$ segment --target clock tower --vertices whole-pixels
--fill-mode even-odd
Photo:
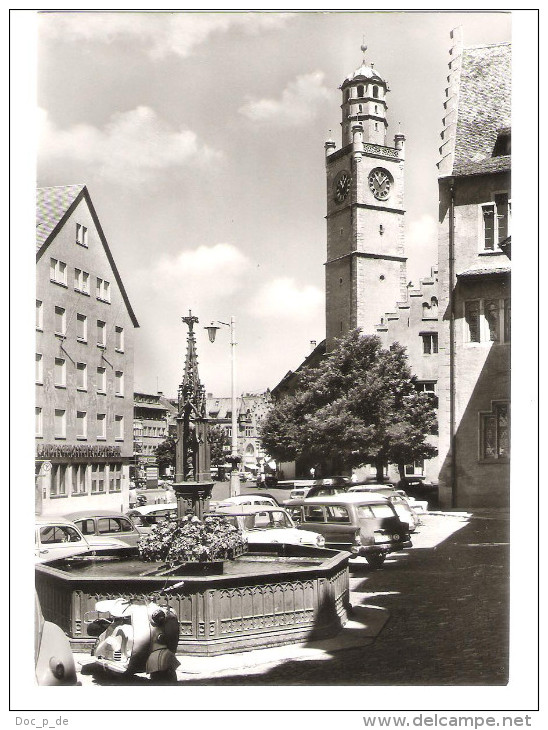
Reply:
[[[365,334],[372,334],[381,317],[406,296],[406,261],[404,244],[404,136],[396,133],[393,147],[386,145],[386,99],[388,85],[370,63],[366,64],[365,57],[361,66],[342,83],[342,146],[337,151],[335,142],[330,139],[325,143],[327,190],[326,335],[328,352],[333,346],[333,340],[360,326]]]

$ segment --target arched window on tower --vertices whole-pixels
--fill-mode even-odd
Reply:
[[[364,86],[362,85],[358,85],[357,89],[357,93],[358,97],[363,97],[364,95]]]
[[[348,101],[350,97],[350,91],[348,88],[345,93],[345,100]]]
[[[431,307],[432,317],[436,317],[437,319],[438,313],[438,300],[434,295],[431,299]]]
[[[379,91],[378,86],[373,86],[373,96],[374,98],[378,98],[379,96]]]
[[[362,108],[362,104],[359,104],[358,107],[358,111],[361,113],[363,109]]]

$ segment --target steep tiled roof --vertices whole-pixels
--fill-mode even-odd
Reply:
[[[458,175],[478,174],[504,171],[510,169],[510,155],[492,157],[499,130],[511,127],[511,43],[502,43],[463,49],[459,90],[458,115],[456,134],[453,174]]]
[[[85,185],[82,184],[78,185],[70,185],[40,188],[37,189],[36,228],[36,251],[42,246],[78,195],[83,191]]]

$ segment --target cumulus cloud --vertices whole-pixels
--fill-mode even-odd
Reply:
[[[252,121],[273,123],[282,126],[296,126],[304,124],[314,119],[320,106],[330,97],[330,91],[324,84],[324,72],[317,71],[312,73],[299,76],[288,84],[282,93],[280,99],[266,98],[249,100],[239,109],[240,113]]]
[[[281,277],[265,283],[257,293],[251,302],[250,313],[259,318],[280,318],[298,321],[305,321],[315,318],[319,311],[323,309],[324,297],[322,290],[308,284],[300,289],[293,279],[286,277]]]
[[[189,162],[206,162],[212,158],[218,158],[221,154],[201,143],[194,131],[185,128],[174,129],[164,122],[152,108],[140,106],[132,110],[115,113],[102,129],[85,123],[75,125],[67,129],[60,129],[53,124],[44,110],[40,110],[39,119],[40,134],[39,159],[45,162],[58,159],[66,159],[95,165],[106,178],[117,180],[123,178],[125,182],[142,182],[158,171],[178,167]]]
[[[162,13],[157,12],[59,12],[40,15],[40,32],[53,39],[93,41],[107,43],[126,38],[143,42],[146,51],[150,57],[157,60],[171,54],[183,57],[189,56],[197,45],[202,44],[212,33],[224,33],[235,28],[249,34],[281,27],[289,20],[290,14],[262,12],[219,12],[215,13],[187,12]]]
[[[143,272],[143,276],[155,289],[168,293],[173,291],[173,287],[178,284],[188,297],[206,300],[209,297],[221,298],[235,294],[241,286],[243,279],[251,267],[251,262],[237,247],[228,243],[220,243],[210,246],[204,245],[192,250],[183,251],[175,257],[165,256],[159,259],[153,272]]]

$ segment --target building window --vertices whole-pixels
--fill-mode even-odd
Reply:
[[[120,352],[124,352],[124,331],[123,327],[115,326],[115,347],[116,351]]]
[[[59,358],[55,358],[54,373],[54,383],[56,387],[66,387],[66,360]]]
[[[109,492],[121,492],[121,488],[122,474],[121,464],[117,463],[110,463],[109,466]]]
[[[76,243],[83,246],[88,247],[88,228],[78,223],[76,223]]]
[[[55,497],[66,496],[66,478],[67,464],[53,464],[51,471],[51,481],[50,496]]]
[[[504,342],[511,342],[511,299],[504,299]]]
[[[76,367],[77,371],[77,390],[87,390],[87,364],[78,362]]]
[[[100,393],[106,393],[106,368],[102,367],[97,367],[97,391]]]
[[[107,281],[97,277],[96,284],[96,298],[106,302],[110,302],[110,283]]]
[[[480,414],[480,454],[482,460],[508,459],[510,454],[510,424],[509,403],[499,403],[494,405],[491,413],[484,413]]]
[[[105,491],[105,464],[91,464],[91,494],[104,493]]]
[[[436,381],[416,381],[415,385],[417,392],[436,393]]]
[[[373,86],[373,96],[374,98],[378,98],[379,96],[379,91],[378,86]]]
[[[87,413],[82,411],[76,411],[76,434],[78,439],[87,439]]]
[[[97,320],[97,347],[106,347],[106,322],[99,320]]]
[[[36,300],[36,329],[41,331],[43,328],[43,302],[39,300]]]
[[[77,321],[77,340],[81,342],[87,342],[87,316],[78,313],[76,323]]]
[[[75,290],[85,294],[90,295],[89,286],[90,277],[89,273],[79,269],[75,267],[74,274],[74,286]]]
[[[474,300],[465,302],[465,317],[467,337],[466,336],[467,342],[481,342],[480,323],[480,300]]]
[[[36,353],[35,358],[35,382],[38,384],[43,384],[43,358],[42,354]]]
[[[72,478],[72,494],[76,495],[81,494],[87,493],[87,464],[77,464],[73,465]]]
[[[56,259],[52,258],[50,260],[50,281],[62,285],[67,286],[67,268],[65,263]]]
[[[54,428],[55,438],[66,438],[66,411],[64,410],[55,409],[54,422]]]
[[[35,407],[35,434],[38,438],[43,436],[43,428],[42,411],[42,407]]]
[[[364,96],[364,86],[362,85],[358,85],[357,88],[357,96],[361,98],[362,97]]]
[[[424,476],[424,459],[420,459],[413,462],[415,463],[405,465],[405,476],[415,475]]]
[[[245,426],[245,436],[248,437],[252,437],[253,435],[253,427],[251,426]]]
[[[438,353],[438,333],[420,333],[423,341],[423,354],[434,354]]]
[[[115,396],[124,396],[124,376],[122,371],[115,371]]]
[[[64,308],[57,306],[55,308],[55,318],[54,322],[55,334],[64,337],[66,334],[66,312]]]
[[[106,439],[106,414],[102,414],[98,413],[97,416],[97,439],[102,440]]]
[[[115,418],[115,440],[124,440],[124,420],[123,416],[116,415]]]
[[[492,298],[494,299],[475,300],[465,301],[464,306],[465,332],[465,343],[498,343],[510,341],[510,299]]]
[[[498,251],[500,243],[506,239],[510,234],[511,204],[507,193],[499,193],[494,195],[494,202],[481,206],[482,216],[482,247],[484,251]]]

